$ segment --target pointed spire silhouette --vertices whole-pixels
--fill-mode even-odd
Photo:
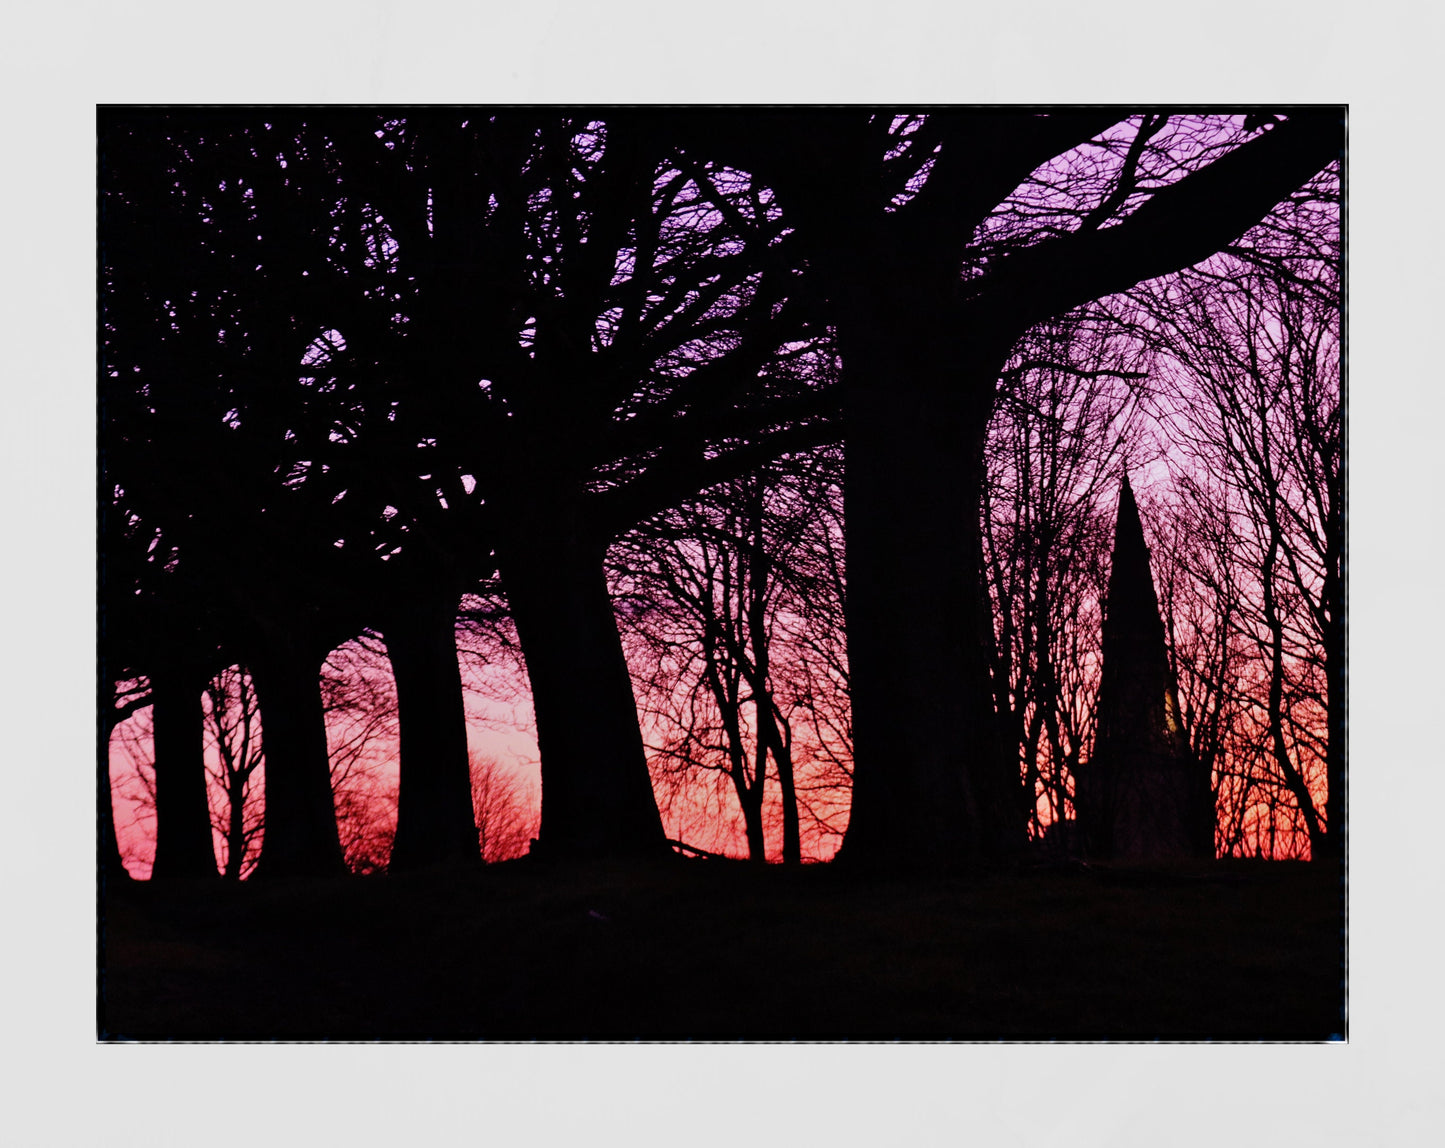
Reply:
[[[1075,803],[1087,854],[1102,859],[1154,861],[1213,856],[1213,810],[1208,777],[1194,761],[1183,724],[1139,509],[1126,472],[1121,483],[1111,570],[1104,612],[1101,677],[1093,758],[1080,766]]]

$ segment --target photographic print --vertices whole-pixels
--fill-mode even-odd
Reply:
[[[1143,1040],[1345,1040],[1347,476],[1343,339],[1344,107],[213,107],[98,108],[98,1029],[101,1040]]]

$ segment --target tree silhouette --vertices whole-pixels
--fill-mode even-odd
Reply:
[[[942,112],[922,118],[842,111],[690,116],[675,129],[700,153],[726,157],[772,187],[817,277],[840,347],[845,398],[850,653],[856,754],[852,816],[841,857],[888,863],[942,863],[1011,851],[1023,841],[1028,802],[992,731],[979,532],[972,524],[981,493],[984,441],[999,377],[1015,344],[1030,327],[1073,307],[1200,261],[1230,243],[1339,154],[1343,140],[1337,112],[1302,112],[1255,136],[1217,124],[1193,128],[1200,141],[1169,136],[1170,117],[1146,115],[1121,122],[1117,113]],[[1113,131],[1112,161],[1090,163],[1084,147]],[[960,522],[959,530],[938,531],[939,521]],[[1044,211],[1027,200],[1042,190]]]
[[[1196,550],[1186,561],[1188,577],[1213,584],[1213,607],[1239,672],[1249,675],[1230,700],[1236,733],[1256,729],[1255,747],[1228,766],[1232,774],[1255,756],[1250,771],[1290,797],[1308,835],[1312,856],[1337,856],[1342,825],[1345,573],[1343,431],[1339,384],[1339,174],[1331,170],[1304,188],[1259,228],[1204,268],[1134,292],[1164,366],[1178,380],[1160,400],[1174,438],[1194,461],[1193,474],[1176,466],[1175,485],[1189,494],[1194,536],[1219,538],[1213,554]]]
[[[983,538],[986,578],[995,616],[992,678],[1002,746],[1019,754],[1025,792],[1031,802],[1031,835],[1036,839],[1073,815],[1073,780],[1093,745],[1101,624],[1113,523],[1104,502],[1127,456],[1144,448],[1138,402],[1143,348],[1110,316],[1079,315],[1037,329],[1024,340],[1004,376],[987,446],[988,480],[984,487]],[[1070,830],[1058,830],[1050,840],[1064,841]]]
[[[645,115],[498,115],[449,112],[400,116],[371,131],[351,124],[338,147],[354,185],[381,212],[394,239],[408,323],[390,368],[413,380],[398,404],[398,416],[436,448],[436,466],[474,481],[482,531],[494,552],[530,677],[545,781],[541,846],[558,854],[665,850],[648,779],[635,705],[605,579],[603,556],[613,538],[660,508],[791,446],[817,440],[821,419],[802,368],[806,323],[789,294],[794,271],[783,256],[780,229],[762,191],[734,172],[673,164]]]
[[[112,738],[115,729],[140,709],[150,704],[149,683],[142,679],[125,681],[113,679],[103,659],[98,674],[99,698],[97,795],[98,799],[98,867],[103,881],[127,881],[130,876],[123,863],[116,827],[114,803],[110,773],[110,757]]]
[[[144,675],[155,694],[159,875],[213,872],[200,766],[200,689],[225,665],[248,666],[261,704],[267,764],[263,874],[338,873],[341,867],[320,674],[329,651],[366,630],[383,636],[397,681],[402,746],[395,864],[403,869],[478,856],[455,635],[460,601],[485,578],[501,586],[531,682],[544,780],[540,850],[564,856],[666,852],[606,569],[607,548],[639,524],[785,455],[843,439],[848,586],[821,601],[847,602],[847,658],[821,628],[813,670],[847,687],[852,709],[829,725],[857,752],[845,860],[936,865],[1010,853],[1024,844],[1038,782],[1014,747],[1055,733],[1061,666],[1039,661],[1022,705],[993,620],[983,527],[987,443],[998,395],[1029,368],[1021,339],[1074,308],[1229,250],[1245,264],[1274,254],[1238,238],[1340,153],[1340,117],[1331,110],[1263,116],[935,111],[922,116],[861,110],[739,112],[411,109],[392,111],[105,112],[102,117],[102,689]],[[1315,614],[1336,682],[1343,580],[1329,573]],[[1280,541],[1292,603],[1314,585],[1311,551]],[[1035,629],[1055,616],[1047,578],[1024,612]],[[1321,517],[1324,566],[1340,551],[1332,508]],[[1274,586],[1263,628],[1286,631],[1287,604]],[[732,665],[763,682],[761,643]],[[771,755],[786,759],[786,732],[772,719]],[[1326,462],[1321,497],[1339,504]]]
[[[150,681],[155,745],[155,801],[158,820],[156,878],[215,876],[202,756],[201,690],[216,668],[219,613],[206,582],[214,558],[192,528],[184,494],[201,452],[187,430],[198,405],[196,390],[186,387],[188,364],[207,350],[190,319],[204,306],[174,279],[145,275],[145,260],[158,239],[158,219],[167,190],[164,144],[137,131],[119,149],[103,148],[103,212],[115,235],[103,250],[101,272],[102,375],[100,397],[104,434],[100,469],[102,549],[101,599],[106,620],[101,632],[101,679],[143,675]]]
[[[255,865],[255,845],[265,827],[252,790],[252,779],[265,760],[260,748],[259,709],[249,675],[240,667],[229,667],[207,684],[205,692],[205,733],[216,754],[216,763],[207,773],[222,797],[221,809],[213,811],[213,827],[224,841],[226,854],[221,876],[236,882]]]
[[[770,775],[776,778],[781,804],[781,857],[786,865],[802,859],[799,787],[803,737],[794,737],[826,702],[819,696],[833,686],[808,673],[804,643],[824,648],[832,635],[816,632],[817,610],[810,616],[809,599],[824,607],[830,589],[816,567],[827,560],[813,551],[827,536],[820,529],[838,476],[836,450],[785,459],[708,491],[695,501],[650,520],[614,547],[610,559],[622,596],[622,615],[635,643],[634,670],[647,712],[661,723],[664,743],[656,748],[655,767],[687,783],[698,769],[721,769],[729,777],[743,818],[750,859],[765,861],[765,793]]]
[[[348,233],[322,143],[292,116],[265,122],[222,113],[167,114],[135,112],[102,119],[103,469],[130,522],[153,532],[153,590],[136,587],[169,621],[135,627],[144,634],[168,633],[166,650],[148,652],[157,697],[158,875],[169,871],[167,842],[184,827],[194,845],[201,687],[222,666],[238,660],[250,667],[265,716],[267,829],[259,872],[339,871],[341,860],[330,796],[317,676],[325,652],[360,628],[358,600],[364,596],[365,570],[330,541],[349,528],[332,507],[337,487],[314,447],[336,421],[359,407],[321,371],[301,373],[317,336],[368,312],[365,294],[345,292],[345,271],[328,252]],[[185,755],[175,773],[190,799],[185,820],[175,819],[165,794],[171,752]],[[198,846],[190,851],[187,872],[203,870]]]
[[[532,796],[517,778],[505,772],[494,758],[471,755],[472,794],[479,845],[483,859],[489,863],[519,858],[526,854],[539,828],[537,812]]]

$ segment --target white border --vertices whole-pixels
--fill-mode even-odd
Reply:
[[[602,1139],[699,1145],[760,1138],[769,1143],[1073,1142],[1086,1144],[1427,1142],[1445,1118],[1433,1034],[1441,1015],[1440,735],[1434,729],[1441,677],[1441,371],[1434,354],[1441,264],[1439,122],[1425,82],[1438,73],[1439,10],[1391,0],[1364,6],[1224,0],[1207,7],[1053,1],[984,9],[953,4],[737,0],[727,5],[535,3],[259,2],[248,5],[54,3],[11,12],[0,71],[6,85],[4,407],[0,408],[7,547],[3,683],[7,744],[3,853],[7,1138],[18,1143],[440,1143],[467,1137],[549,1144]],[[94,103],[111,102],[1263,101],[1350,101],[1351,167],[1351,1011],[1349,1047],[956,1046],[774,1047],[96,1047],[93,1004],[92,760]]]

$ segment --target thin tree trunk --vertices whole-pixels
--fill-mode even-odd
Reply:
[[[152,675],[153,733],[157,838],[152,879],[161,880],[217,877],[206,785],[203,732],[202,685],[197,672],[183,662],[157,667]]]
[[[760,736],[755,741],[752,785],[746,791],[744,803],[745,822],[747,827],[750,861],[758,865],[766,864],[766,848],[763,815],[766,786],[767,760],[768,754],[766,745]],[[737,745],[740,751],[744,747],[739,730]]]
[[[464,700],[455,637],[458,594],[419,591],[392,611],[384,636],[395,676],[400,724],[400,768],[397,829],[390,866],[394,872],[445,863],[476,864],[482,859],[472,803]]]
[[[749,673],[745,658],[739,649],[740,638],[731,632],[732,624],[716,618],[711,611],[710,600],[704,597],[701,604],[708,613],[703,636],[704,675],[717,709],[725,741],[729,773],[743,815],[749,860],[757,864],[766,863],[762,812],[766,770],[766,748],[760,735],[754,746],[754,767],[751,780],[748,773],[746,747],[741,721],[741,682]],[[720,649],[728,671],[725,681],[719,655]],[[729,596],[726,582],[723,588],[724,600]]]
[[[770,693],[759,707],[759,723],[771,748],[778,773],[782,804],[783,834],[782,862],[785,866],[801,865],[801,840],[794,765],[791,753],[790,737],[783,737],[780,719]]]
[[[239,779],[233,774],[228,774],[228,779],[233,787],[228,794],[227,861],[223,876],[226,881],[239,882],[246,849],[246,838],[244,820],[244,807]]]
[[[767,552],[764,529],[764,486],[759,482],[751,487],[749,505],[751,542],[745,604],[749,640],[754,654],[749,668],[745,650],[738,652],[754,699],[759,757],[757,780],[760,788],[766,775],[766,754],[770,751],[777,768],[782,805],[783,837],[782,861],[784,865],[801,865],[801,842],[790,734],[785,738],[780,727],[783,721],[770,686],[771,658],[770,630],[767,613],[772,566]]]
[[[750,861],[761,864],[766,862],[762,814],[763,796],[766,773],[766,750],[760,740],[756,745],[755,768],[750,782],[746,766],[746,748],[741,726],[738,676],[736,667],[725,685],[712,642],[714,637],[710,634],[703,639],[708,644],[705,654],[706,675],[722,723],[729,763],[729,771],[744,819],[745,833]]]
[[[229,703],[228,691],[214,678],[206,690],[210,700],[222,781],[227,803],[225,839],[227,847],[223,879],[230,882],[239,881],[246,846],[244,818],[244,777],[241,772],[249,751],[249,732],[243,735],[239,750],[232,745],[224,723],[225,711]],[[244,687],[239,696],[243,724],[248,724],[245,713],[249,701]]]
[[[1284,718],[1283,691],[1285,673],[1284,662],[1284,625],[1277,608],[1274,570],[1279,548],[1279,536],[1271,513],[1269,526],[1271,536],[1265,559],[1262,581],[1264,616],[1270,635],[1270,675],[1267,699],[1267,708],[1271,754],[1305,821],[1311,844],[1311,856],[1323,845],[1323,831],[1315,808],[1314,799],[1300,772],[1290,757],[1283,730]],[[1273,835],[1273,816],[1270,829]]]
[[[604,572],[604,545],[589,539],[579,526],[581,507],[518,507],[514,526],[498,547],[499,565],[530,678],[542,772],[542,818],[539,847],[552,855],[597,857],[671,854],[654,797],[629,673]]]
[[[262,717],[262,737],[265,756],[265,828],[255,877],[338,876],[345,871],[335,816],[320,679],[324,652],[316,653],[303,634],[269,624],[249,663]]]
[[[1327,830],[1314,853],[1319,859],[1339,860],[1345,852],[1346,756],[1346,682],[1345,595],[1344,580],[1340,573],[1344,542],[1342,521],[1335,515],[1328,526],[1327,566],[1323,594],[1328,618],[1324,630],[1324,654],[1326,685],[1326,712],[1327,731],[1326,764],[1328,790],[1325,809]]]

